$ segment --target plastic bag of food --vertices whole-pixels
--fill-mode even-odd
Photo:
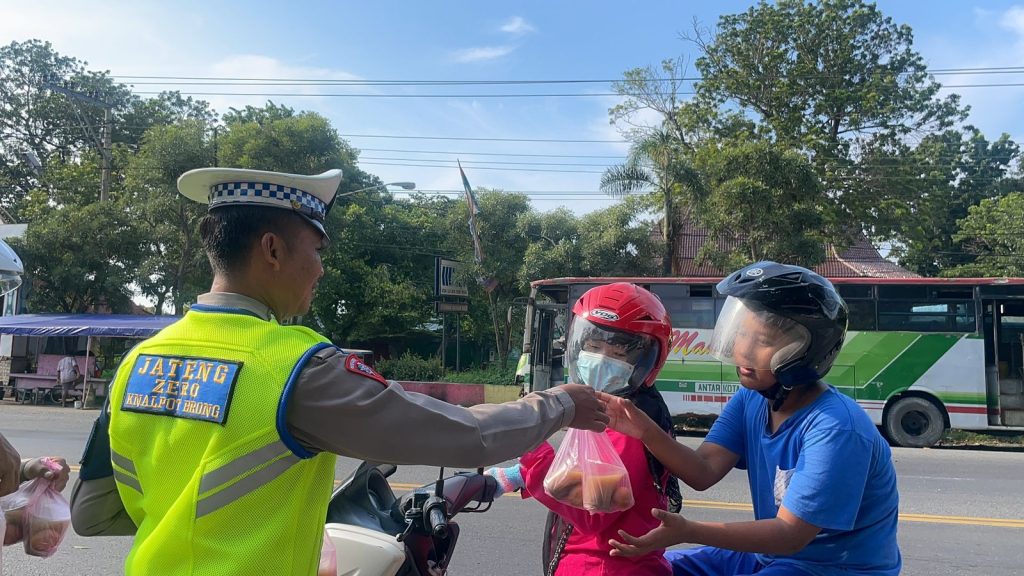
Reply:
[[[24,548],[26,553],[33,556],[46,557],[53,555],[64,538],[70,525],[70,505],[61,493],[54,488],[50,479],[38,478],[29,483],[34,485],[22,524]],[[44,464],[56,472],[60,472],[60,466],[51,460],[43,459]]]
[[[545,492],[559,502],[594,513],[616,512],[631,508],[634,502],[628,473],[606,434],[570,428],[555,456],[544,481]]]
[[[337,564],[336,549],[325,530],[323,535],[323,539],[317,576],[337,576]]]
[[[3,545],[7,546],[23,541],[23,528],[25,513],[31,499],[37,480],[21,483],[18,490],[0,499],[0,508],[3,512],[5,521],[5,529]]]

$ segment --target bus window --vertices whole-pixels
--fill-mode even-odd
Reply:
[[[878,329],[884,331],[958,332],[975,332],[974,305],[973,301],[940,303],[911,301],[879,301],[878,306]]]
[[[850,299],[874,299],[873,285],[863,285],[841,284],[837,286],[840,296],[849,304]]]
[[[872,300],[846,300],[849,312],[848,330],[871,331],[876,330],[876,302]]]
[[[673,299],[667,300],[663,299],[663,303],[669,313],[673,327],[684,328],[714,328],[716,318],[714,300],[710,298],[687,298],[683,299]]]
[[[569,289],[567,305],[567,310],[572,310],[577,300],[586,292],[592,288],[598,286],[598,284],[574,284],[569,286]]]
[[[661,299],[662,302],[667,304],[668,301],[683,299],[690,297],[690,286],[683,284],[655,284],[650,286],[650,290]]]

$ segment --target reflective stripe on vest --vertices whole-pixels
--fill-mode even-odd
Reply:
[[[217,510],[268,483],[300,461],[282,442],[276,441],[241,456],[217,469],[203,475],[199,487],[199,497],[196,507],[196,519]],[[202,495],[237,480],[238,481],[223,489],[207,496]]]
[[[137,476],[137,472],[134,463],[128,458],[111,449],[111,459],[114,465],[113,469],[115,480],[133,489],[142,494],[142,489]]]

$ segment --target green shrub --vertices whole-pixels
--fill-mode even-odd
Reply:
[[[475,369],[458,372],[452,371],[445,375],[444,381],[449,382],[500,385],[511,385],[515,384],[514,378],[515,374],[515,366],[511,365],[504,370],[497,366],[484,369]]]
[[[434,356],[427,358],[423,358],[409,351],[407,351],[399,357],[391,359],[382,359],[377,362],[375,367],[385,377],[392,380],[407,381],[439,381],[443,375],[443,368],[439,357]]]

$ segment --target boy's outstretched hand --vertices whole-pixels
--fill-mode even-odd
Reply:
[[[605,404],[609,420],[608,427],[622,434],[638,439],[643,440],[645,434],[652,429],[660,429],[645,413],[640,410],[629,400],[597,391],[598,398]]]
[[[654,550],[667,548],[674,545],[686,542],[685,530],[689,521],[681,515],[672,513],[659,509],[652,509],[652,515],[662,522],[660,526],[639,537],[635,537],[622,530],[617,531],[623,542],[612,539],[608,542],[613,548],[610,552],[611,556],[633,557],[646,554]]]

